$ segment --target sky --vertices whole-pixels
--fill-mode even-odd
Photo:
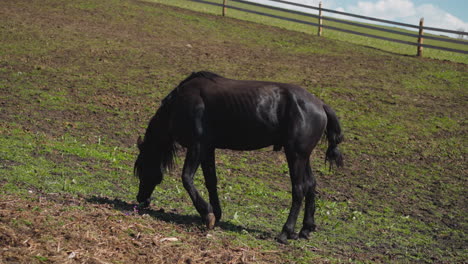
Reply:
[[[317,6],[320,1],[322,2],[322,7],[339,11],[389,20],[399,22],[418,25],[420,18],[424,18],[424,26],[441,28],[453,30],[458,30],[462,29],[468,33],[468,0],[284,0],[308,5]],[[258,0],[253,2],[266,3],[269,0]],[[331,15],[326,13],[323,15]],[[349,16],[347,19],[351,19]]]

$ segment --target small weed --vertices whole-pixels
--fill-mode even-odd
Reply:
[[[36,255],[38,256],[35,256],[33,257],[42,263],[46,263],[49,262],[49,258],[48,258],[44,256]]]

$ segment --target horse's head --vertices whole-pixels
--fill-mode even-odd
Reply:
[[[140,152],[135,162],[134,168],[134,172],[135,176],[139,178],[139,191],[137,196],[137,200],[140,207],[148,207],[150,204],[150,198],[153,191],[156,185],[160,184],[163,178],[163,170],[161,166],[161,162],[158,156],[150,146],[139,137],[137,143]]]

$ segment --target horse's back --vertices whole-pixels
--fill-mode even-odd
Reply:
[[[203,108],[203,123],[205,136],[218,148],[225,148],[243,150],[257,149],[271,145],[280,146],[285,144],[285,138],[292,136],[302,136],[313,135],[304,130],[313,130],[313,123],[322,123],[324,114],[321,101],[302,88],[294,85],[270,82],[254,81],[243,81],[227,79],[222,77],[217,77],[212,79],[198,78],[184,84],[178,91],[182,103],[187,109]],[[197,106],[190,107],[191,103]],[[322,133],[323,129],[318,128]]]

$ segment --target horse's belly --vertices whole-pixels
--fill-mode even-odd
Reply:
[[[244,122],[233,125],[224,123],[219,123],[213,126],[211,133],[216,148],[239,150],[253,150],[279,144],[280,138],[280,134],[279,129],[273,126],[269,126],[264,124]]]

